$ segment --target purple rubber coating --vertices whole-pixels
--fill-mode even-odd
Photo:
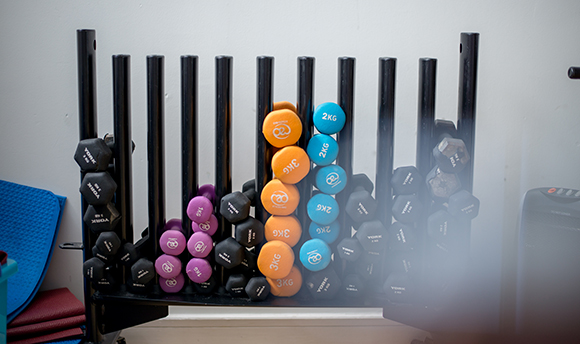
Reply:
[[[203,258],[207,257],[213,248],[213,241],[210,235],[203,232],[197,232],[193,233],[187,243],[188,250],[193,257],[199,258]]]
[[[168,220],[165,225],[164,228],[165,231],[170,230],[177,230],[182,231],[182,220],[177,218],[173,218],[173,219]]]
[[[182,291],[181,290],[185,284],[185,280],[184,276],[181,272],[180,274],[173,278],[167,279],[163,278],[159,278],[159,284],[162,290],[167,293],[176,293],[180,291]]]
[[[199,232],[203,232],[211,236],[212,236],[216,233],[218,226],[218,221],[216,217],[212,214],[209,219],[208,221],[201,223],[192,222],[192,230],[194,233]]]
[[[192,258],[188,263],[186,267],[186,272],[188,276],[193,282],[198,283],[202,283],[208,281],[212,274],[212,268],[210,264],[207,260],[200,258]]]
[[[210,184],[205,184],[201,186],[200,186],[198,190],[198,196],[203,196],[207,198],[208,198],[213,204],[215,200],[217,196],[216,197],[215,189],[214,185]]]
[[[172,229],[166,231],[161,235],[160,240],[160,247],[163,252],[170,255],[176,256],[181,254],[185,250],[186,244],[186,239],[183,233],[178,230]]]
[[[168,279],[176,277],[181,271],[182,267],[182,263],[177,257],[165,254],[159,256],[155,262],[155,267],[156,271],[160,277]]]
[[[197,223],[202,223],[208,221],[213,212],[213,205],[209,199],[203,196],[197,196],[192,198],[188,205],[187,210],[187,214],[189,218],[193,221]]]

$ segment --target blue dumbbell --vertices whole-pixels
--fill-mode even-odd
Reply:
[[[300,250],[299,256],[301,261],[305,268],[311,271],[318,271],[322,270],[327,267],[331,260],[331,250],[327,243],[320,239],[310,239],[303,244]]]
[[[311,238],[317,238],[322,240],[329,244],[333,243],[337,239],[339,235],[340,229],[340,224],[337,220],[328,225],[321,225],[311,221],[309,228],[309,233]]]
[[[322,134],[316,134],[310,139],[306,150],[309,157],[314,164],[321,166],[325,166],[330,164],[335,161],[338,155],[338,151],[339,149],[338,144],[334,138],[328,135]]]
[[[312,221],[322,225],[326,225],[330,224],[336,220],[340,212],[338,204],[335,199],[331,196],[326,194],[320,193],[312,197],[307,204],[307,212],[309,217]]]
[[[320,168],[316,173],[315,182],[315,186],[322,192],[328,194],[336,194],[342,191],[345,187],[347,183],[347,177],[346,173],[342,167],[333,164]]]
[[[330,102],[325,102],[327,103],[320,104],[315,110],[313,114],[313,123],[317,130],[322,133],[330,135],[337,133],[342,130],[345,124],[346,119],[346,115],[342,109],[338,104]]]

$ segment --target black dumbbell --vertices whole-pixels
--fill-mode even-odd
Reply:
[[[83,276],[87,279],[93,282],[99,281],[105,277],[106,270],[106,266],[105,262],[100,259],[96,257],[92,257],[83,263]]]
[[[143,252],[148,248],[147,242],[150,236],[146,235],[138,240],[135,244],[131,243],[125,243],[121,249],[121,253],[119,255],[119,261],[122,265],[127,266],[131,266],[142,257],[147,256],[147,252]]]
[[[98,280],[92,282],[94,289],[103,292],[111,292],[118,288],[118,283],[114,276],[113,275],[110,270],[106,269],[104,277]]]
[[[322,270],[309,274],[305,281],[306,288],[314,299],[321,300],[325,300],[334,299],[340,291],[342,283],[336,271],[330,266]]]
[[[246,219],[249,215],[251,205],[255,203],[256,191],[251,186],[252,181],[244,183],[246,190],[242,192],[238,191],[226,195],[221,199],[220,210],[220,214],[228,221],[232,223],[236,223]]]
[[[200,294],[204,294],[205,295],[210,294],[213,292],[217,285],[217,283],[213,275],[208,279],[208,280],[202,283],[193,283],[193,286],[196,292]]]
[[[436,119],[434,122],[433,135],[433,140],[434,138],[433,145],[439,144],[443,138],[447,137],[456,138],[458,137],[456,127],[453,121],[440,119]]]
[[[345,238],[340,241],[337,246],[337,251],[340,258],[346,261],[354,262],[362,255],[363,249],[360,243],[356,238],[352,237],[353,238]]]
[[[226,291],[233,297],[245,297],[246,295],[245,288],[248,282],[246,276],[242,274],[233,274],[229,276],[225,286]]]
[[[255,271],[257,267],[257,255],[252,252],[248,250],[244,250],[244,258],[237,267],[234,268],[235,272],[236,273],[240,273],[248,275],[249,274],[253,274]]]
[[[365,251],[379,252],[387,248],[386,242],[387,244],[388,235],[387,230],[384,226],[381,221],[378,220],[368,221],[361,224],[356,233],[355,236]]]
[[[353,186],[353,190],[348,199],[345,206],[345,209],[354,222],[364,222],[373,219],[377,208],[377,203],[371,194],[374,188],[373,183],[366,174],[357,174],[352,176],[351,181]]]
[[[261,222],[250,216],[240,222],[236,223],[235,228],[235,238],[238,243],[245,247],[252,247],[257,245],[263,241],[264,237],[264,226]]]
[[[103,139],[106,144],[109,148],[114,153],[115,146],[114,135],[109,133],[108,133],[104,135]],[[135,150],[135,148],[136,146],[134,141],[132,141],[132,154]]]
[[[385,281],[383,285],[383,290],[385,293],[388,300],[393,303],[410,303],[413,298],[415,290],[414,284],[412,280],[408,274],[402,273],[398,273],[394,272],[389,275]]]
[[[450,196],[448,202],[448,210],[451,215],[458,219],[463,220],[471,220],[475,218],[478,214],[480,205],[480,201],[474,196],[466,190],[462,190]]]
[[[150,281],[155,277],[155,268],[153,263],[145,258],[141,258],[131,266],[131,277],[133,282],[140,284],[146,284]]]
[[[80,189],[79,189],[85,200],[88,204],[97,205],[107,205],[112,199],[117,187],[116,183],[109,173],[105,172],[88,172],[84,177],[81,183]]]
[[[426,177],[426,184],[430,194],[433,199],[437,201],[446,201],[451,195],[455,193],[461,189],[461,183],[457,174],[453,173],[447,173],[442,170],[436,165],[428,174]]]
[[[436,242],[443,242],[447,241],[449,237],[457,236],[457,225],[456,220],[448,211],[444,210],[438,210],[429,216],[427,220],[427,233],[431,239]]]
[[[233,268],[241,264],[245,257],[245,251],[244,247],[239,244],[234,238],[229,237],[219,243],[215,247],[215,259],[216,263],[223,266],[227,269]]]
[[[112,203],[109,203],[105,205],[89,205],[83,217],[83,220],[93,233],[100,233],[106,231],[110,231],[114,230],[121,217],[120,213],[118,211]]]
[[[363,278],[358,274],[354,273],[346,275],[343,279],[341,286],[342,294],[347,297],[352,298],[359,298],[365,295],[366,286]]]
[[[420,173],[415,166],[404,166],[398,168],[394,170],[391,180],[391,186],[393,190],[395,195],[399,195],[414,194],[419,191],[423,184],[423,178]]]
[[[386,252],[363,252],[360,257],[355,264],[357,273],[366,280],[375,280],[380,276],[380,272],[382,269],[383,263],[382,261]]]
[[[393,203],[392,210],[393,217],[398,221],[404,223],[414,223],[419,219],[422,214],[423,210],[423,206],[419,199],[418,195],[397,195]]]
[[[78,145],[74,155],[74,159],[77,163],[82,171],[88,172],[93,171],[106,171],[108,167],[112,154],[112,152],[103,139],[97,138],[91,138],[89,139],[81,140]]]
[[[102,232],[98,237],[92,250],[93,256],[97,257],[107,263],[111,263],[114,259],[118,251],[121,246],[121,240],[115,232],[110,231],[108,232]]]
[[[252,277],[248,282],[245,287],[245,291],[251,301],[264,301],[270,293],[271,286],[270,285],[265,277]]]
[[[415,244],[416,240],[415,230],[412,226],[398,222],[394,222],[388,229],[389,237],[388,245],[390,250],[395,251],[408,251],[414,249]]]

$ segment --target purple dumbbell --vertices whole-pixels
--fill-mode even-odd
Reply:
[[[186,267],[186,272],[189,278],[195,283],[202,283],[207,281],[211,277],[212,273],[212,268],[209,262],[202,258],[192,258],[188,263]]]
[[[160,277],[168,279],[176,277],[181,271],[182,265],[181,261],[177,257],[165,254],[163,254],[156,259],[155,266],[156,271]]]
[[[185,249],[187,240],[182,232],[174,229],[164,231],[160,238],[160,247],[163,252],[170,255],[176,256],[181,254]]]
[[[167,293],[176,293],[180,291],[183,287],[185,283],[185,279],[183,274],[181,273],[176,276],[177,277],[167,279],[163,278],[159,278],[159,284],[162,290]]]
[[[177,230],[182,231],[182,220],[177,218],[174,218],[167,221],[164,227],[164,231],[171,230]]]
[[[188,250],[193,257],[199,258],[203,258],[207,257],[213,248],[213,241],[210,235],[202,232],[193,233],[187,243]]]
[[[192,229],[194,233],[199,232],[203,232],[211,236],[212,236],[216,233],[218,226],[218,221],[216,217],[212,214],[209,219],[208,221],[201,223],[192,222]]]
[[[187,210],[187,214],[190,219],[194,222],[198,223],[202,223],[208,221],[213,212],[213,205],[211,201],[207,198],[203,196],[197,196],[192,198],[188,205]]]
[[[216,197],[215,189],[214,185],[210,184],[205,184],[201,186],[200,186],[198,190],[198,196],[203,196],[207,198],[213,203],[214,203],[217,196]]]

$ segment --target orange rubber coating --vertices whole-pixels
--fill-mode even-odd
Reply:
[[[299,268],[293,266],[288,276],[278,279],[265,278],[270,285],[271,289],[270,291],[272,295],[279,297],[289,297],[293,296],[298,293],[301,288],[302,282],[302,276]]]
[[[305,150],[297,146],[287,146],[278,151],[272,158],[272,170],[276,178],[287,184],[295,184],[302,180],[309,173],[311,164],[308,155]]]
[[[295,106],[291,102],[285,101],[278,101],[280,102],[275,102],[273,105],[273,111],[284,109],[287,109],[292,111],[297,114],[297,110]]]
[[[265,185],[260,196],[262,204],[265,210],[272,215],[291,215],[296,209],[300,200],[300,195],[297,187],[292,184],[286,184],[278,179],[273,179]]]
[[[270,241],[263,245],[258,256],[257,263],[258,268],[263,275],[270,278],[275,279],[283,278],[289,275],[294,264],[295,256],[291,247],[287,244],[281,241]]]
[[[294,215],[286,216],[278,216],[274,215],[267,220],[264,226],[266,240],[269,241],[279,240],[287,243],[290,247],[294,247],[298,242],[302,234],[302,228],[298,219]]]
[[[262,127],[262,132],[267,141],[273,146],[279,148],[295,144],[300,138],[302,131],[302,124],[300,119],[296,113],[291,110],[285,109],[280,109],[269,113],[264,120]]]

